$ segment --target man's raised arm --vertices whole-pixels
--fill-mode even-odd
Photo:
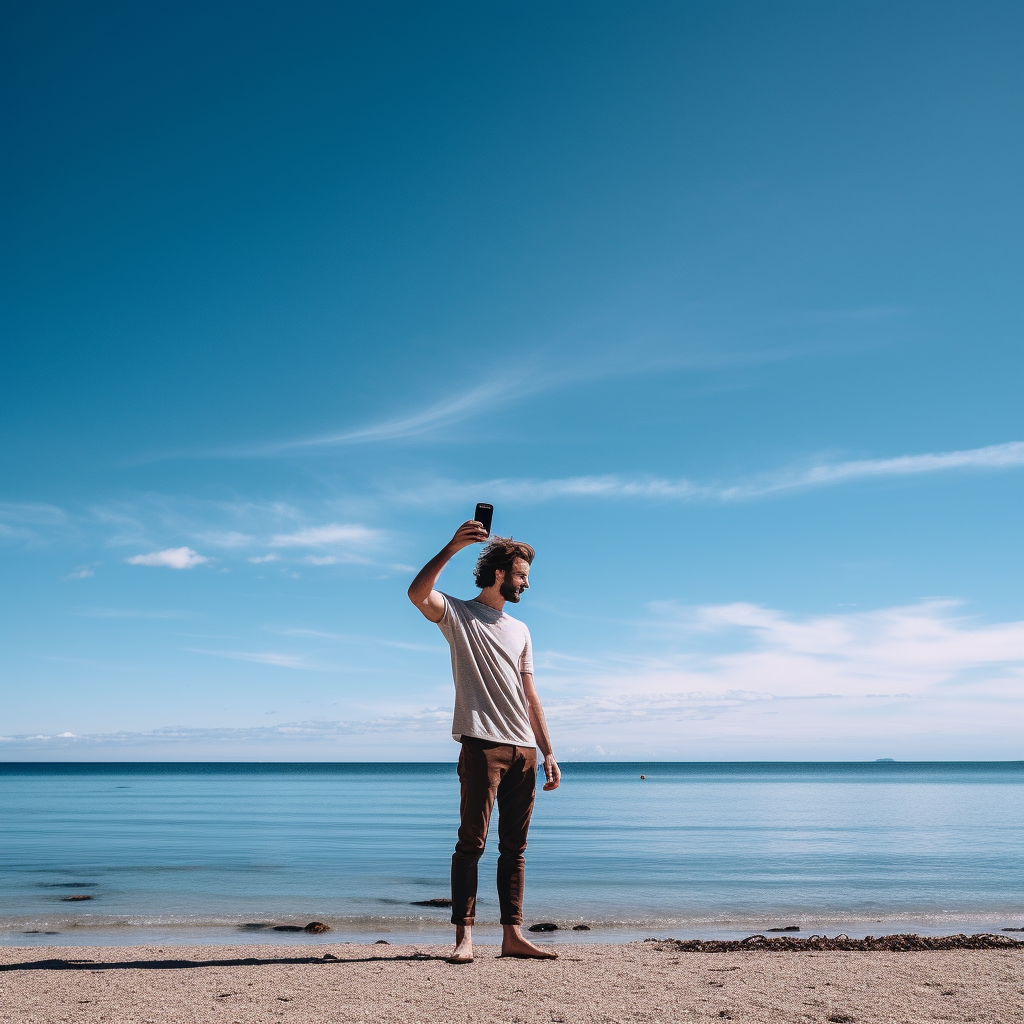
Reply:
[[[448,544],[421,569],[408,589],[408,595],[411,601],[428,620],[439,623],[444,614],[444,600],[434,587],[447,562],[461,549],[471,544],[486,541],[489,535],[480,522],[472,520],[462,524]]]

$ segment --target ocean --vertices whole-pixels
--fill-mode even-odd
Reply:
[[[655,936],[736,938],[774,928],[799,928],[801,934],[867,934],[996,931],[1024,926],[1024,762],[930,763],[651,763],[565,763],[559,791],[538,794],[527,856],[526,923],[552,922],[560,929],[542,936],[544,942],[619,941]],[[0,942],[10,945],[283,942],[444,942],[452,936],[446,909],[415,904],[449,896],[448,872],[458,819],[458,783],[454,764],[26,764],[0,763]],[[480,874],[477,940],[498,941],[494,822]],[[273,930],[316,920],[333,929],[322,935]]]

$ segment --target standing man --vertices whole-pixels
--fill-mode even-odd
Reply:
[[[425,617],[438,625],[450,646],[456,695],[452,735],[462,746],[458,769],[461,786],[461,823],[452,864],[452,922],[456,927],[456,945],[449,962],[466,964],[473,961],[472,929],[475,919],[478,861],[483,854],[491,811],[497,799],[499,814],[499,852],[497,882],[503,938],[501,956],[552,960],[557,956],[530,943],[521,933],[527,835],[534,802],[537,746],[544,756],[545,790],[558,789],[560,778],[539,697],[534,686],[531,637],[526,625],[503,611],[506,602],[517,603],[529,585],[529,571],[536,552],[528,544],[499,537],[492,538],[479,556],[474,575],[480,594],[466,602],[433,589],[445,565],[460,549],[489,538],[480,522],[469,521],[460,526],[450,542],[420,571],[407,591],[410,599]]]

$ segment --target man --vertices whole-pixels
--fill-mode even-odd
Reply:
[[[532,647],[528,627],[503,611],[506,602],[517,603],[529,585],[530,566],[536,553],[528,544],[495,536],[480,554],[474,574],[480,593],[471,601],[462,601],[433,589],[445,565],[461,549],[489,538],[480,522],[469,521],[460,526],[450,542],[420,571],[408,590],[410,600],[428,620],[437,623],[450,646],[456,695],[452,737],[462,745],[458,768],[461,785],[461,823],[452,864],[452,922],[456,927],[456,944],[449,963],[469,963],[473,961],[472,928],[475,918],[478,862],[484,850],[491,810],[497,799],[499,814],[498,894],[503,935],[501,956],[553,960],[557,955],[540,949],[522,936],[522,902],[525,873],[524,854],[535,794],[537,746],[544,756],[545,790],[558,789],[560,778],[541,705],[533,680]]]

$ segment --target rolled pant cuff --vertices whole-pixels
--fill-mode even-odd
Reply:
[[[521,916],[506,918],[504,917],[500,918],[500,924],[504,926],[521,926],[523,922],[523,918]]]
[[[475,923],[475,917],[469,917],[457,918],[453,916],[451,920],[451,923],[456,926],[473,926]]]

